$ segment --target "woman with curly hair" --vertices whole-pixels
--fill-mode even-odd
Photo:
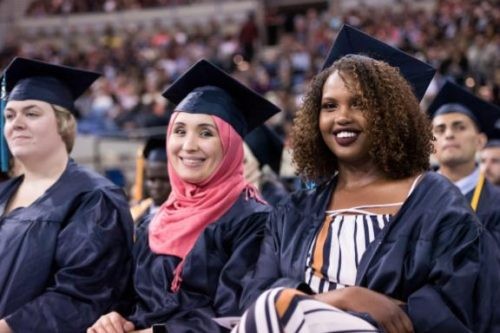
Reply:
[[[242,301],[243,308],[253,303],[243,317],[234,332],[480,332],[488,330],[490,300],[485,297],[480,304],[475,302],[476,284],[480,279],[479,244],[480,226],[464,199],[453,185],[436,173],[428,172],[432,141],[430,122],[419,109],[418,99],[412,90],[421,98],[432,74],[423,86],[417,83],[404,66],[394,67],[383,61],[357,54],[343,55],[357,51],[338,52],[339,45],[347,33],[374,40],[355,30],[346,27],[340,34],[332,51],[341,54],[334,63],[315,77],[295,119],[292,136],[295,162],[301,175],[320,184],[314,189],[295,193],[272,212],[255,271],[248,278]],[[400,56],[410,69],[429,68],[425,64],[400,52]],[[361,51],[372,51],[368,43],[362,43]],[[383,45],[389,55],[399,51]]]

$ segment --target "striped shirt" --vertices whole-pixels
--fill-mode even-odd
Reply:
[[[391,221],[391,214],[375,214],[368,210],[376,208],[400,207],[404,202],[393,203],[372,205],[366,205],[330,211],[326,211],[326,216],[322,226],[312,243],[306,259],[305,280],[314,292],[320,293],[355,285],[357,269],[363,255],[370,243],[374,241],[378,234]],[[421,176],[420,174],[414,181],[407,196],[411,195]]]

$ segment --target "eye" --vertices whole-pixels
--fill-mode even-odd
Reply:
[[[5,113],[4,116],[5,119],[8,120],[12,120],[14,118],[14,114],[10,113]]]
[[[330,101],[326,101],[321,104],[321,109],[326,111],[330,111],[335,109],[337,107],[337,103]]]
[[[354,108],[358,109],[362,107],[362,104],[360,99],[354,99],[351,104],[351,107]]]
[[[182,127],[178,127],[174,128],[172,132],[174,133],[172,134],[180,135],[184,135],[185,133],[185,129]]]
[[[203,137],[212,137],[214,136],[211,130],[205,129],[201,131],[200,134]]]
[[[29,111],[26,113],[26,116],[29,118],[35,118],[39,116],[37,112]]]

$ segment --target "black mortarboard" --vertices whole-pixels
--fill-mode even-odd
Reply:
[[[97,73],[73,68],[20,57],[16,57],[4,70],[0,79],[2,87],[1,109],[1,117],[0,126],[3,131],[3,111],[8,101],[19,101],[31,99],[38,100],[63,107],[72,112],[76,112],[74,105],[74,101],[101,75]],[[3,135],[1,135],[0,146],[0,157],[2,170],[8,169],[8,163],[9,153]]]
[[[323,70],[332,65],[335,61],[348,54],[358,54],[367,56],[377,60],[385,61],[391,66],[399,68],[401,74],[411,85],[418,100],[422,99],[435,73],[435,69],[431,66],[400,50],[374,38],[348,25],[344,25],[340,31],[324,62],[322,69]]]
[[[260,163],[261,167],[267,164],[277,174],[279,175],[282,156],[283,146],[283,142],[279,136],[271,129],[265,125],[261,125],[246,135],[245,141],[254,155]]]
[[[75,113],[74,101],[101,75],[97,73],[61,65],[57,65],[31,59],[16,57],[7,67],[2,74],[6,79],[7,101],[14,100],[25,100],[30,99],[43,101],[63,107]]]
[[[148,139],[143,150],[143,156],[146,161],[165,162],[167,161],[166,150],[166,146],[165,135],[160,135],[158,136],[153,136]]]
[[[163,96],[178,106],[174,110],[192,113],[202,113],[217,116],[227,122],[243,137],[253,129],[262,124],[269,118],[281,110],[259,94],[250,89],[203,58],[191,67],[164,92]]]
[[[430,117],[433,118],[438,115],[452,113],[460,113],[464,114],[473,120],[480,130],[488,136],[488,138],[493,137],[498,130],[500,121],[500,107],[487,102],[476,96],[464,88],[450,81],[446,81],[427,110]]]

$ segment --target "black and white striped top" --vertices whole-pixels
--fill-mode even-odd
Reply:
[[[331,211],[327,211],[324,223],[313,241],[307,257],[305,271],[305,280],[314,292],[319,293],[354,285],[358,266],[365,251],[369,244],[375,239],[378,234],[391,220],[391,215],[385,214],[376,214],[369,211],[369,209],[401,206],[403,202],[378,205],[367,205]],[[407,196],[409,196],[418,182],[419,176],[415,180]]]

